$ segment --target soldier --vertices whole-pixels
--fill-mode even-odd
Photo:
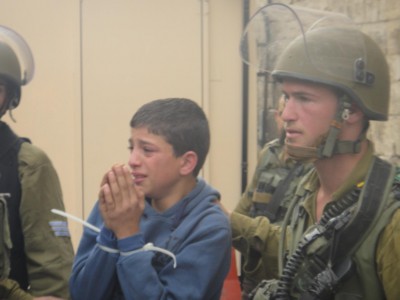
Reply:
[[[280,280],[263,281],[255,292],[254,299],[361,299],[372,300],[387,299],[391,300],[400,299],[400,278],[396,275],[400,270],[400,243],[399,176],[395,166],[374,155],[373,142],[366,138],[370,120],[383,121],[388,119],[390,84],[388,65],[380,48],[369,36],[357,29],[348,18],[309,10],[302,14],[302,9],[281,4],[266,5],[260,10],[271,37],[284,38],[290,37],[287,32],[278,32],[278,29],[295,31],[296,26],[301,25],[297,39],[289,38],[290,42],[267,71],[280,83],[286,102],[282,117],[286,132],[285,145],[287,153],[294,161],[313,162],[314,168],[300,182],[280,227],[264,221],[261,235],[246,240],[251,245],[255,245],[272,256],[265,264],[274,263],[277,249]],[[279,44],[270,40],[266,44],[267,52]],[[270,53],[269,57],[277,57]]]
[[[73,250],[66,220],[51,213],[52,208],[64,210],[61,188],[57,174],[51,162],[46,154],[27,139],[19,138],[4,121],[0,121],[0,192],[5,196],[6,201],[9,229],[12,247],[10,254],[10,268],[5,270],[5,278],[1,283],[2,288],[8,287],[13,289],[18,286],[33,296],[49,296],[65,298],[69,298],[68,282],[73,260]],[[0,26],[0,118],[8,111],[12,118],[11,111],[20,104],[21,94],[21,86],[26,84],[32,79],[34,66],[30,49],[21,36],[9,28]]]
[[[290,190],[295,189],[300,178],[310,169],[311,165],[297,164],[284,153],[284,141],[285,133],[282,127],[282,122],[281,115],[284,108],[285,99],[282,95],[279,99],[275,115],[275,120],[280,137],[266,144],[260,152],[257,167],[252,179],[234,210],[231,217],[232,228],[240,228],[240,230],[233,231],[233,247],[242,254],[242,267],[241,271],[242,291],[242,300],[249,299],[249,294],[257,285],[262,279],[270,279],[276,277],[277,271],[271,263],[267,266],[263,264],[263,260],[267,259],[267,253],[263,252],[259,248],[250,246],[245,240],[249,237],[257,236],[257,231],[262,230],[261,224],[267,218],[272,222],[277,223],[281,222],[285,213],[287,205],[290,200],[291,195]]]

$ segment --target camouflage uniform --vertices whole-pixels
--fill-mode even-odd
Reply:
[[[0,280],[0,300],[31,300],[35,299],[31,295],[24,291],[20,288],[17,282],[10,279],[4,279]]]
[[[72,266],[74,255],[72,244],[65,218],[54,215],[50,210],[54,209],[65,210],[62,198],[60,183],[56,172],[49,159],[42,150],[28,143],[23,143],[19,155],[19,173],[21,177],[22,196],[20,208],[20,214],[22,229],[24,234],[25,252],[27,259],[27,267],[31,294],[39,296],[51,295],[65,298],[69,298],[69,291],[68,282]]]
[[[7,206],[6,197],[9,195],[0,194],[0,300],[6,299],[9,300],[32,300],[33,298],[31,295],[22,290],[17,282],[7,278],[9,274],[10,270],[10,261],[11,239],[9,229],[7,210]]]
[[[64,218],[53,214],[50,209],[64,210],[61,188],[57,173],[47,155],[40,149],[23,139],[16,136],[5,122],[0,121],[0,193],[9,194],[6,200],[7,205],[9,229],[12,245],[10,253],[10,267],[9,278],[17,281],[20,287],[35,296],[54,296],[68,298],[69,294],[68,282],[73,260],[73,251],[67,222]],[[12,119],[11,111],[20,105],[21,95],[21,87],[29,83],[33,77],[34,71],[34,61],[29,46],[19,34],[8,27],[0,26],[0,118],[8,111]]]
[[[397,175],[391,191],[380,201],[384,201],[384,207],[378,213],[374,220],[370,220],[374,224],[351,257],[355,263],[357,272],[351,274],[339,287],[335,288],[335,294],[332,299],[338,300],[349,299],[378,300],[378,299],[395,300],[400,299],[400,281],[397,275],[400,271],[400,251],[400,232],[399,228],[400,220],[400,179],[399,169],[397,169]],[[288,253],[293,253],[299,244],[299,239],[316,223],[315,214],[315,202],[319,184],[318,177],[314,170],[303,178],[296,192],[298,207],[293,210],[293,217],[289,224],[290,233],[287,238]],[[371,142],[369,151],[356,166],[350,178],[334,193],[332,202],[328,203],[324,209],[326,211],[353,188],[356,184],[365,180],[373,160],[373,147]],[[263,224],[264,231],[259,236],[259,241],[250,240],[249,244],[256,244],[263,251],[271,254],[272,260],[268,257],[268,264],[276,262],[278,258],[276,256],[279,252],[276,245],[281,237],[281,228],[275,226],[266,220]],[[305,263],[303,271],[298,270],[297,280],[302,280],[302,273],[310,268]],[[261,293],[253,299],[270,299],[262,297]],[[298,299],[299,295],[291,294],[294,299]]]
[[[263,261],[269,261],[271,254],[267,252],[263,252],[256,244],[250,245],[247,240],[257,240],[259,235],[258,232],[263,230],[265,222],[269,223],[266,217],[268,208],[268,204],[277,188],[291,172],[296,172],[292,177],[289,184],[285,184],[285,189],[275,221],[279,223],[283,217],[290,198],[290,193],[296,186],[299,179],[311,168],[309,167],[295,164],[292,160],[285,160],[282,152],[283,146],[280,140],[276,139],[266,144],[260,153],[258,164],[251,183],[247,188],[231,216],[231,225],[233,229],[233,245],[243,256],[243,266],[242,270],[243,280],[242,284],[243,290],[242,295],[242,299],[247,299],[247,295],[252,291],[261,280],[265,279],[276,278],[278,274],[276,263],[272,263],[264,264]]]
[[[19,149],[11,148],[0,161],[0,173],[9,172],[7,176],[0,176],[0,193],[10,194],[7,198],[9,228],[12,244],[10,260],[11,260],[11,268],[9,278],[17,281],[21,288],[36,296],[53,296],[65,298],[69,298],[69,290],[68,283],[74,255],[66,218],[52,214],[51,209],[65,210],[63,202],[61,188],[58,176],[48,156],[40,149],[28,142],[22,142]],[[4,136],[13,133],[6,124],[0,121],[0,141],[4,142],[1,146],[6,147]],[[7,165],[18,165],[10,169]],[[18,169],[11,172],[14,168]]]

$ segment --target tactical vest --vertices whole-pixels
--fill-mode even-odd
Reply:
[[[394,176],[396,171],[394,166],[389,166],[387,175],[388,180],[376,184],[372,188],[376,190],[384,188],[380,194],[380,199],[373,199],[376,205],[375,213],[373,217],[364,228],[358,230],[357,236],[343,235],[344,240],[340,238],[340,231],[339,229],[339,237],[335,239],[332,235],[332,240],[337,242],[327,243],[327,247],[339,251],[343,248],[348,249],[347,253],[342,253],[343,261],[347,259],[348,265],[342,264],[344,270],[339,270],[346,276],[336,290],[334,295],[327,298],[322,297],[318,299],[351,300],[370,300],[385,299],[383,290],[375,268],[375,264],[369,263],[375,261],[375,252],[380,234],[385,227],[390,221],[394,212],[400,207],[400,202],[394,194],[398,192],[398,178]],[[292,230],[292,234],[291,245],[298,245],[304,241],[304,237],[308,234],[310,240],[312,231],[319,229],[315,226],[309,227],[305,233],[303,228],[307,228],[305,214],[296,207],[292,212],[292,221],[290,222]],[[297,287],[302,285],[307,286],[307,282],[313,281],[315,285],[315,279],[308,278],[306,273],[310,273],[319,268],[325,267],[323,260],[319,262],[314,259],[307,259],[303,261],[295,279]],[[367,193],[366,189],[375,183],[366,184],[356,199],[356,204],[349,207],[349,210],[356,214],[361,199],[372,190]],[[318,251],[324,247],[324,241],[323,240],[316,240],[306,252],[311,254]],[[357,272],[351,272],[350,268],[357,266]],[[297,299],[316,299],[314,298],[301,297]],[[292,248],[291,255],[297,255]],[[347,210],[343,209],[342,217]],[[374,176],[380,178],[379,174]],[[353,225],[350,221],[348,225]],[[337,247],[339,243],[342,247]],[[375,158],[376,161],[380,160]]]
[[[10,270],[10,252],[12,247],[10,234],[9,229],[8,214],[6,198],[9,194],[0,194],[0,281],[8,277]]]
[[[247,198],[251,200],[251,205],[249,215],[253,217],[263,216],[268,218],[271,223],[279,224],[283,219],[290,202],[291,196],[295,191],[297,184],[301,177],[305,174],[312,168],[312,164],[306,165],[302,164],[298,164],[291,160],[284,160],[283,155],[283,151],[284,145],[282,140],[275,139],[264,146],[260,153],[257,167],[253,176],[253,181],[246,191]],[[249,247],[246,253],[243,254],[241,269],[241,281],[244,294],[249,293],[254,289],[261,280],[273,278],[278,274],[278,269],[270,265],[264,265],[263,262],[267,260],[266,253],[261,253],[257,250]]]
[[[18,169],[18,154],[22,143],[30,140],[20,138],[14,134],[7,124],[1,121],[0,122],[0,193],[6,193],[11,195],[7,199],[8,217],[12,246],[10,258],[11,262],[11,269],[9,277],[17,281],[23,289],[27,289],[29,285],[26,264],[26,257],[24,251],[24,242],[19,212],[21,193],[21,187]]]
[[[285,194],[296,187],[297,179],[309,171],[311,167],[303,164],[296,164],[294,161],[282,162],[282,148],[284,147],[279,140],[274,140],[267,144],[261,153],[259,162],[254,176],[257,180],[254,190],[247,191],[248,195],[252,201],[252,206],[250,212],[251,217],[264,216],[268,217],[271,223],[281,222],[284,216],[289,202]]]

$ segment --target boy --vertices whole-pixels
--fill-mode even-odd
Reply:
[[[205,114],[196,103],[187,99],[172,98],[161,100],[156,100],[142,106],[133,117],[131,121],[130,155],[129,166],[115,165],[105,175],[102,181],[98,201],[87,221],[101,228],[100,234],[85,229],[74,264],[70,284],[72,299],[219,299],[224,280],[229,270],[231,245],[229,221],[218,206],[214,205],[215,200],[220,198],[219,193],[197,176],[206,158],[210,141],[208,124]],[[169,250],[176,258],[177,265],[174,269],[174,260],[161,252],[146,251],[149,243],[153,243],[160,251]]]

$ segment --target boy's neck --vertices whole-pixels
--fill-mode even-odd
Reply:
[[[163,212],[167,210],[176,204],[194,189],[197,183],[196,178],[192,177],[184,179],[178,182],[168,190],[166,194],[159,198],[151,198],[151,206],[158,212]]]

